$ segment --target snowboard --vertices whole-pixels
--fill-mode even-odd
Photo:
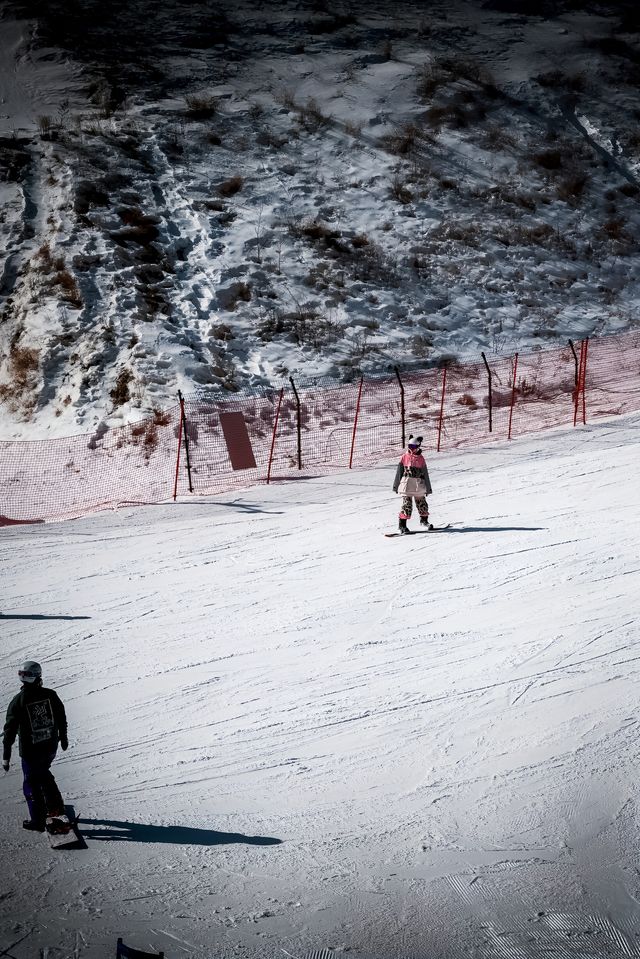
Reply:
[[[45,828],[51,847],[54,849],[74,847],[79,847],[82,843],[76,828],[77,819],[73,807],[65,806],[65,814],[55,817],[47,817]]]
[[[398,537],[406,535],[426,534],[444,531],[451,528],[452,523],[441,526],[435,526],[431,529],[426,529],[410,530],[407,534],[402,534],[398,531],[383,534],[388,538]]]

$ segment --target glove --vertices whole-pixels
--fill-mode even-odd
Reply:
[[[3,760],[2,766],[5,772],[8,772],[10,768],[10,761],[8,760]]]
[[[64,737],[60,739],[60,745],[62,750],[65,751],[68,749],[68,741],[66,737]]]

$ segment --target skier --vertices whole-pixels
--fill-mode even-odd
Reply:
[[[415,437],[410,434],[406,453],[401,458],[397,468],[393,486],[394,492],[403,496],[399,518],[399,532],[404,535],[411,532],[407,527],[407,520],[411,517],[414,499],[420,518],[420,523],[428,529],[434,529],[429,522],[429,510],[426,498],[432,491],[426,463],[421,450],[422,436]]]
[[[28,661],[17,671],[23,687],[10,703],[7,712],[3,738],[3,769],[9,772],[12,747],[18,735],[24,780],[23,789],[31,817],[23,822],[24,829],[44,832],[48,817],[53,818],[64,815],[64,802],[50,769],[56,754],[58,742],[64,752],[68,748],[67,725],[65,710],[62,702],[54,690],[43,687],[41,666],[33,661]]]

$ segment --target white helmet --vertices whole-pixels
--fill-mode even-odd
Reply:
[[[42,679],[42,669],[39,663],[32,661],[26,661],[18,671],[18,675],[22,683],[34,683]]]

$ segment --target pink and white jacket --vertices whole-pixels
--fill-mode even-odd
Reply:
[[[408,451],[401,458],[396,471],[393,487],[394,492],[398,494],[398,488],[403,477],[422,478],[426,488],[425,495],[432,493],[432,489],[427,468],[426,462],[422,454],[415,454]]]

